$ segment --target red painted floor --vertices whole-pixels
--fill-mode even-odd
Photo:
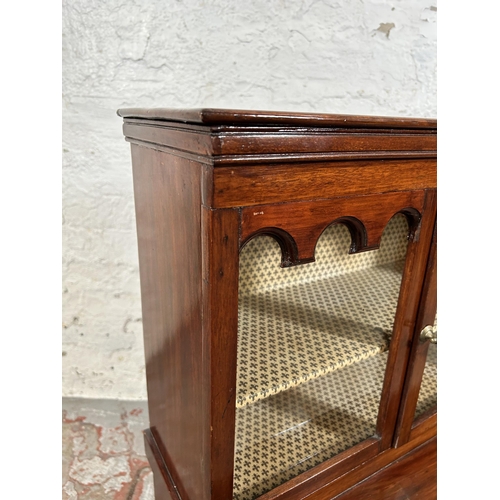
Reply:
[[[151,470],[145,456],[142,434],[142,430],[148,427],[147,402],[79,399],[63,399],[62,432],[63,439],[62,496],[63,500],[97,500],[101,499],[120,500],[154,500],[153,480]]]

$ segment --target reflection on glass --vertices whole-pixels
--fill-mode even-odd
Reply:
[[[437,403],[437,344],[430,343],[429,346],[426,362],[416,408],[415,417],[416,418],[428,410],[434,407]],[[434,324],[435,329],[437,329],[437,315]]]
[[[386,227],[379,250],[349,256],[350,234],[344,226],[332,225],[323,233],[316,247],[316,262],[285,269],[280,268],[280,248],[271,237],[261,236],[250,241],[242,250],[240,261],[236,435],[233,499],[238,500],[251,500],[374,434],[387,357],[388,341],[396,309],[407,243],[408,226],[404,216],[397,215]]]

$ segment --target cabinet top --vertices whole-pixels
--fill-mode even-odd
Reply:
[[[152,109],[138,108],[125,108],[117,110],[119,116],[130,119],[134,118],[146,120],[179,122],[206,125],[268,126],[270,125],[295,127],[299,126],[314,127],[377,128],[436,129],[437,123],[436,119],[351,115],[272,111],[221,109],[210,108],[188,109],[178,109],[156,108]]]

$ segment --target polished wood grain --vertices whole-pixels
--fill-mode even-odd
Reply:
[[[420,304],[419,315],[416,323],[406,377],[402,400],[399,412],[397,427],[394,440],[394,446],[399,446],[406,443],[409,439],[417,405],[419,392],[425,366],[427,353],[430,341],[420,342],[420,332],[426,325],[433,325],[437,307],[437,228],[435,227],[425,278]]]
[[[249,133],[233,132],[219,132],[217,153],[224,155],[284,154],[291,155],[298,153],[319,152],[342,152],[411,151],[426,151],[430,152],[436,150],[436,138],[434,134],[394,134],[389,132],[372,134],[361,131],[352,131],[348,134],[344,131],[327,129],[316,129],[305,131],[283,130],[257,131]]]
[[[347,196],[364,195],[397,191],[419,190],[436,187],[436,160],[393,160],[373,161],[342,161],[331,163],[290,164],[247,166],[240,168],[221,167],[214,169],[213,178],[214,184],[212,206],[216,207],[251,206],[276,203],[284,203]]]
[[[210,124],[267,125],[266,124],[307,126],[344,127],[393,128],[422,129],[430,129],[435,131],[437,124],[436,119],[416,118],[333,114],[305,113],[290,111],[242,110],[209,108],[187,109],[179,109],[159,108],[155,109],[135,108],[126,108],[118,110],[118,115],[124,118],[140,118],[150,120],[157,120],[176,121],[189,123]]]
[[[412,451],[420,445],[435,439],[435,435],[433,436],[429,435],[425,441],[416,441],[397,449],[389,449],[381,453],[374,458],[354,468],[342,476],[307,496],[305,496],[300,500],[332,500],[342,493],[347,491],[351,488],[372,475],[383,469],[396,460],[403,457]],[[358,491],[362,496],[362,486]],[[361,499],[365,498],[367,500],[371,497],[366,497],[360,496]],[[407,499],[413,499],[410,495]],[[411,473],[416,473],[413,469]],[[431,483],[433,478],[430,478]]]
[[[374,474],[362,482],[354,486],[346,492],[336,496],[333,500],[405,500],[409,499],[418,500],[435,500],[437,496],[437,442],[434,438]]]
[[[210,397],[203,389],[204,381],[209,374],[203,372],[202,304],[201,201],[201,165],[175,157],[168,157],[154,150],[132,146],[132,156],[140,271],[144,340],[145,349],[150,427],[155,427],[157,443],[182,499],[210,499],[210,460],[204,458],[204,444],[210,435],[210,420],[202,410],[204,401]]]
[[[129,121],[123,124],[123,133],[129,139],[134,139],[145,142],[151,146],[158,145],[167,147],[174,151],[179,151],[178,156],[182,156],[181,152],[191,153],[193,155],[198,155],[200,161],[208,161],[208,159],[203,160],[201,157],[208,156],[213,153],[213,139],[211,135],[211,131],[205,127],[185,127],[183,128],[176,124],[166,127],[161,124],[144,124],[144,122]]]
[[[256,235],[266,234],[275,237],[282,249],[282,267],[314,261],[315,245],[323,232],[331,223],[342,223],[348,227],[352,238],[350,253],[379,248],[382,234],[389,220],[397,213],[404,213],[408,218],[411,236],[417,227],[420,220],[420,214],[423,210],[425,191],[409,191],[403,192],[389,193],[383,196],[371,195],[292,203],[254,206],[242,209],[241,236],[242,245]]]
[[[373,159],[380,160],[403,159],[401,160],[416,159],[436,159],[436,151],[396,151],[387,150],[375,151],[313,152],[291,153],[287,154],[283,153],[276,154],[270,153],[263,153],[248,155],[232,155],[206,156],[187,152],[183,150],[128,137],[125,139],[132,144],[140,146],[146,147],[184,158],[208,164],[216,168],[224,166],[238,167],[244,165],[251,165],[264,164],[268,165],[288,163],[304,163],[349,160],[368,160]]]
[[[150,429],[146,429],[143,434],[144,436],[144,440],[145,452],[149,462],[153,475],[155,494],[155,500],[181,500],[176,489],[169,471],[165,463],[163,455],[156,440],[154,430]]]
[[[437,146],[435,120],[354,116],[274,112],[256,112],[206,109],[198,110],[152,110],[127,109],[118,111],[118,115],[125,117],[123,129],[126,139],[133,144],[144,146],[173,155],[211,165],[215,168],[227,166],[234,168],[246,165],[262,165],[281,164],[354,160],[385,159],[435,159]]]
[[[408,364],[408,358],[415,325],[420,305],[420,299],[430,246],[432,239],[437,207],[435,190],[427,190],[425,199],[420,228],[418,232],[408,243],[405,265],[395,318],[384,382],[377,425],[377,432],[381,437],[381,449],[387,449],[392,443],[405,376]]]
[[[203,411],[210,417],[210,440],[206,441],[203,455],[210,464],[211,490],[211,498],[216,499],[232,498],[235,431],[238,306],[239,238],[239,210],[214,210],[202,207],[203,261],[203,358],[205,378],[204,391],[207,397],[207,408]]]
[[[435,407],[430,409],[424,413],[414,420],[408,441],[409,443],[414,442],[419,439],[422,435],[430,432],[436,435],[437,433],[437,407]]]
[[[370,455],[366,454],[360,455],[360,451],[367,443],[361,443],[353,447],[351,453],[347,451],[332,459],[302,474],[282,485],[261,496],[258,500],[329,500],[356,485],[393,462],[403,457],[416,448],[435,438],[436,434],[436,425],[422,427],[415,439],[397,449],[392,448]],[[368,446],[365,451],[372,451]]]
[[[168,148],[179,155],[190,154],[215,157],[217,163],[240,163],[258,161],[259,155],[271,155],[275,157],[281,157],[286,161],[298,156],[307,157],[308,154],[322,154],[317,158],[327,159],[329,154],[333,160],[336,153],[347,153],[361,155],[385,154],[389,156],[403,152],[410,152],[415,156],[436,154],[436,135],[430,131],[397,131],[388,129],[380,130],[375,134],[368,129],[322,128],[280,128],[260,127],[250,131],[246,128],[236,127],[211,127],[189,126],[171,123],[166,124],[159,122],[145,123],[138,120],[128,120],[123,127],[123,132],[129,141],[138,141]]]

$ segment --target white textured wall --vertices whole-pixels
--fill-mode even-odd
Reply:
[[[114,114],[119,107],[217,107],[436,117],[436,9],[434,0],[267,1],[203,0],[67,0],[63,2],[63,336],[63,394],[69,396],[146,399],[137,251],[129,145],[122,140],[121,120]]]

